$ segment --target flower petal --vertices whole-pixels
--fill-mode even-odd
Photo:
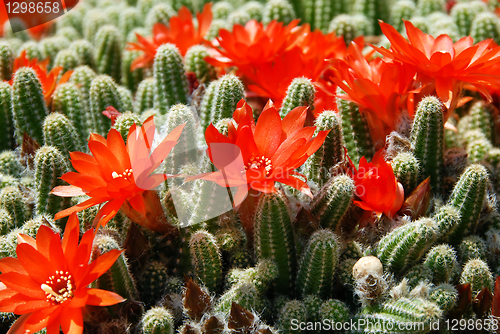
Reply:
[[[87,305],[104,306],[108,306],[117,304],[125,301],[125,299],[113,292],[108,291],[99,289],[88,289],[87,293],[89,297],[87,301]]]

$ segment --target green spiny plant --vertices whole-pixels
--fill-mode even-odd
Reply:
[[[434,279],[436,283],[448,283],[452,282],[453,278],[457,275],[459,270],[459,266],[457,261],[456,252],[451,246],[444,244],[433,247],[430,249],[425,258],[424,263],[432,271]]]
[[[457,208],[452,205],[445,205],[438,209],[433,218],[437,224],[438,236],[438,240],[443,241],[448,240],[449,236],[453,234],[454,232],[459,226],[461,220],[461,216],[460,212]]]
[[[432,288],[429,294],[428,299],[432,301],[438,305],[440,309],[446,312],[450,310],[455,306],[459,296],[457,291],[453,285],[445,283],[442,283]]]
[[[487,255],[487,249],[485,241],[480,237],[476,235],[471,235],[466,237],[462,240],[458,246],[459,253],[461,262],[464,263],[470,260],[475,259],[481,259],[486,261]]]
[[[127,111],[116,118],[113,128],[117,130],[121,135],[124,140],[125,144],[127,141],[127,139],[130,127],[134,124],[137,124],[137,126],[142,126],[142,122],[140,120],[139,116],[129,111]]]
[[[20,178],[23,167],[20,162],[18,155],[13,151],[4,151],[0,153],[0,174],[12,176],[16,178]]]
[[[230,29],[232,28],[225,19],[214,19],[211,24],[210,28],[205,37],[206,39],[211,40],[219,36],[219,30],[222,29]],[[225,1],[221,1],[216,4],[222,3]]]
[[[213,66],[207,63],[204,59],[205,57],[209,56],[207,47],[200,45],[195,45],[188,49],[184,58],[184,64],[186,72],[190,72],[194,73],[198,81],[205,82],[209,82],[213,80],[216,76],[215,70]]]
[[[352,198],[354,194],[355,187],[354,182],[348,175],[338,175],[328,181],[315,196],[311,205],[311,213],[319,218],[320,224],[323,228],[329,228],[336,231],[339,223],[349,207]]]
[[[39,47],[38,43],[32,40],[29,41],[25,42],[21,45],[21,46],[18,53],[18,56],[20,56],[22,52],[25,52],[27,58],[31,60],[35,58],[39,60],[43,59],[43,57]]]
[[[196,275],[202,283],[206,286],[209,291],[216,291],[222,278],[222,270],[221,255],[215,237],[207,231],[199,230],[192,234],[189,244],[191,256]]]
[[[139,83],[135,96],[134,103],[134,113],[140,114],[146,110],[153,108],[154,104],[154,100],[156,83],[154,78],[147,78]]]
[[[78,66],[79,59],[78,56],[73,50],[69,49],[65,49],[58,52],[54,62],[54,66],[58,66],[62,67],[62,69],[59,75],[59,79],[66,71],[72,70]]]
[[[450,15],[458,26],[461,36],[466,36],[470,35],[471,27],[474,20],[478,13],[486,11],[487,9],[486,5],[482,2],[478,1],[472,1],[468,2],[459,2],[451,8]]]
[[[73,123],[63,114],[56,112],[48,115],[45,119],[43,125],[44,144],[57,148],[64,157],[69,160],[70,158],[70,152],[78,151],[82,151],[84,146],[79,136]]]
[[[227,18],[230,14],[230,13],[234,11],[234,8],[229,2],[225,1],[219,1],[215,3],[214,4],[212,9],[213,15],[213,19],[216,20],[220,19],[223,20],[227,19]]]
[[[26,218],[28,218],[28,211],[25,205],[25,201],[19,188],[14,186],[3,188],[0,192],[0,208],[6,210],[12,218],[15,226],[22,226],[24,223]]]
[[[82,143],[86,140],[89,133],[93,128],[91,123],[91,119],[85,112],[85,108],[83,100],[83,95],[76,85],[72,83],[65,83],[58,86],[53,94],[52,107],[53,111],[63,114],[72,122],[77,133],[79,142]]]
[[[9,149],[14,147],[14,126],[13,115],[11,111],[12,103],[12,87],[6,82],[0,82],[0,128],[4,129],[0,133],[0,150],[4,150]]]
[[[353,7],[353,12],[358,14],[362,14],[366,17],[372,28],[375,35],[379,35],[382,33],[378,21],[379,19],[385,22],[388,22],[390,13],[389,3],[387,1],[379,0],[355,0]]]
[[[280,114],[283,119],[291,110],[297,107],[302,106],[308,106],[311,110],[314,109],[315,88],[311,80],[304,77],[299,78],[295,78],[288,87],[286,95],[283,101],[282,106],[280,110]]]
[[[272,20],[276,20],[282,22],[286,25],[290,23],[294,19],[296,18],[296,14],[291,4],[286,0],[270,0],[265,4],[262,16],[262,21],[265,25],[269,24]]]
[[[121,72],[121,38],[119,30],[115,26],[109,25],[105,25],[99,29],[95,38],[95,60],[97,73],[108,75],[118,81],[120,80]]]
[[[237,24],[242,25],[244,26],[247,22],[251,20],[250,15],[241,9],[233,11],[228,17],[227,20],[230,25],[234,25]]]
[[[154,62],[154,76],[156,84],[155,89],[154,107],[159,110],[161,114],[166,114],[170,107],[175,104],[180,103],[186,104],[188,102],[189,94],[188,83],[186,75],[184,71],[183,59],[175,45],[167,43],[158,48]]]
[[[124,112],[133,110],[133,97],[131,91],[127,88],[123,86],[118,86],[117,89],[118,93],[120,97],[121,110]]]
[[[140,55],[139,51],[124,50],[122,54],[121,73],[122,84],[131,91],[136,91],[137,87],[142,81],[145,76],[144,69],[140,68],[131,71],[131,66],[133,61]]]
[[[66,27],[71,27],[73,28],[81,34],[83,33],[83,11],[79,10],[71,10],[66,13],[62,16],[58,18],[57,23],[57,30],[62,29]]]
[[[93,79],[97,77],[97,74],[88,66],[80,66],[75,69],[70,78],[70,82],[76,84],[82,94],[84,107],[87,112],[91,112],[90,99],[90,92],[91,86]],[[93,121],[91,121],[87,124],[92,124],[90,128],[88,125],[88,129],[94,129]]]
[[[67,38],[60,36],[53,36],[47,37],[42,39],[39,43],[39,48],[41,52],[43,59],[49,58],[50,62],[48,66],[49,71],[54,65],[54,62],[59,51],[69,48],[69,46],[71,43]]]
[[[409,194],[418,184],[419,177],[420,171],[420,164],[416,157],[410,152],[401,152],[391,161],[391,165],[393,169],[395,175],[398,181],[404,186],[405,192]]]
[[[119,111],[122,111],[121,98],[118,91],[118,87],[114,80],[109,75],[99,75],[92,80],[89,92],[90,94],[90,101],[91,115],[93,123],[93,132],[104,134],[108,131],[111,125],[111,121],[101,113],[108,107],[111,106],[115,108]]]
[[[118,27],[121,34],[121,38],[122,42],[125,42],[129,33],[135,28],[143,26],[143,18],[141,13],[139,9],[135,7],[126,7],[121,11],[119,21]]]
[[[145,26],[148,30],[152,30],[153,26],[157,23],[160,23],[168,26],[170,17],[177,16],[175,11],[170,4],[166,3],[158,3],[150,10],[145,19]]]
[[[333,1],[311,0],[303,0],[298,2],[302,10],[302,18],[304,19],[304,23],[310,23],[312,31],[316,28],[325,32],[332,18],[336,17],[340,14],[348,12],[348,5],[347,1]],[[298,9],[295,10],[299,13]]]
[[[421,165],[420,181],[430,176],[431,178],[431,186],[435,191],[439,191],[442,177],[443,162],[444,138],[443,107],[441,102],[435,96],[430,96],[421,100],[418,105],[412,128],[411,137],[411,143],[414,155],[419,161]]]
[[[11,47],[6,43],[4,42],[0,42],[0,80],[5,81],[7,81],[11,79],[13,67],[14,57]]]
[[[264,8],[264,6],[261,2],[255,1],[248,1],[243,5],[242,10],[246,12],[250,17],[250,19],[253,19],[258,21],[262,21],[262,16]]]
[[[338,264],[339,252],[339,239],[334,233],[327,229],[316,231],[310,238],[299,266],[297,278],[297,288],[303,296],[310,294],[318,294],[324,297],[328,296],[331,291],[333,278]]]
[[[41,83],[35,71],[30,68],[22,68],[15,72],[12,95],[12,110],[17,143],[20,145],[23,140],[23,134],[26,133],[39,143],[43,143],[43,137],[42,124],[44,119],[48,114],[48,110],[44,99],[44,95]]]
[[[494,13],[488,12],[482,12],[477,14],[472,23],[470,31],[470,35],[476,43],[487,39],[492,38],[496,43],[500,43],[500,22],[498,22],[498,17]]]
[[[62,175],[69,171],[69,167],[65,157],[56,147],[50,146],[43,146],[36,152],[35,159],[35,174],[36,210],[38,214],[46,214],[54,215],[69,205],[69,198],[60,197],[52,194],[49,192],[54,188],[66,184],[61,178]]]
[[[339,300],[335,299],[329,299],[324,301],[321,306],[319,310],[319,319],[330,319],[336,323],[343,323],[349,321],[349,316],[350,314],[349,309],[346,304]]]
[[[400,0],[395,2],[392,6],[390,14],[390,22],[393,27],[400,32],[404,31],[404,21],[402,20],[407,20],[411,19],[414,14],[415,14],[416,8],[415,2],[410,0]]]
[[[148,305],[155,305],[158,300],[161,299],[164,294],[166,289],[167,279],[167,268],[162,262],[154,261],[150,262],[142,274],[140,282],[140,289],[141,300],[145,302]]]
[[[215,123],[221,119],[231,117],[239,101],[244,98],[244,88],[242,82],[236,75],[229,74],[220,78],[217,82],[212,100],[210,106],[210,110],[207,105],[207,112],[209,109],[209,119],[210,123]],[[203,124],[205,129],[210,124]],[[203,113],[203,101],[201,113]]]
[[[242,281],[234,285],[228,290],[223,294],[221,295],[215,308],[216,311],[226,315],[230,312],[232,303],[236,303],[246,309],[253,309],[262,312],[266,305],[264,304],[263,297],[253,282],[246,281]]]
[[[94,45],[88,41],[84,39],[80,39],[75,41],[71,43],[69,49],[75,52],[78,58],[78,65],[83,66],[87,65],[91,68],[95,68],[94,49]]]
[[[334,32],[336,36],[341,36],[344,38],[344,42],[348,45],[357,37],[363,34],[361,27],[357,24],[356,19],[354,15],[348,14],[341,14],[334,17],[331,21],[329,25],[328,31],[329,33]]]
[[[60,36],[67,39],[72,42],[77,40],[81,38],[82,37],[81,35],[75,28],[71,27],[65,27],[61,29],[58,29],[56,32],[56,36]]]
[[[3,236],[7,234],[16,227],[12,218],[9,213],[9,212],[2,208],[0,208],[0,236]]]
[[[464,284],[470,283],[472,291],[473,298],[484,288],[488,288],[490,292],[493,291],[493,276],[489,267],[487,263],[481,259],[475,258],[477,259],[472,259],[466,262],[461,273],[459,283]]]
[[[454,43],[459,40],[461,36],[458,27],[452,18],[448,15],[442,12],[435,12],[430,14],[426,17],[428,22],[428,33],[434,36],[438,36],[442,34],[447,34],[451,38]]]
[[[98,30],[103,26],[109,23],[109,21],[104,12],[97,9],[95,9],[86,13],[85,17],[83,21],[83,35],[85,39],[92,43],[96,42],[95,41],[96,35]]]
[[[468,143],[466,149],[470,163],[477,163],[483,160],[484,158],[493,147],[493,146],[489,140],[485,139],[478,139]]]
[[[141,319],[140,324],[141,333],[146,334],[174,334],[174,319],[172,315],[170,310],[160,306],[157,306],[150,309],[145,313]]]
[[[285,304],[279,313],[279,320],[278,320],[280,332],[290,334],[300,333],[301,332],[298,328],[294,330],[292,325],[294,321],[303,322],[307,321],[307,311],[304,302],[299,300],[292,300],[285,303]]]
[[[444,12],[445,10],[445,0],[422,0],[417,2],[417,11],[419,15],[424,17],[434,12]]]

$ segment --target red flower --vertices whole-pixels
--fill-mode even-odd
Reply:
[[[91,198],[68,209],[58,212],[55,216],[56,220],[98,204],[107,202],[99,211],[95,219],[94,224],[104,225],[115,216],[119,209],[124,206],[126,214],[134,210],[132,220],[138,224],[161,233],[168,233],[172,227],[160,218],[164,216],[160,206],[156,205],[155,198],[156,192],[152,190],[172,175],[162,174],[150,174],[155,171],[171,150],[175,146],[184,126],[180,125],[169,134],[152,153],[151,150],[155,129],[152,116],[144,122],[142,127],[137,128],[135,124],[130,128],[126,146],[120,133],[114,129],[110,130],[106,139],[97,134],[91,134],[88,145],[92,155],[79,152],[70,152],[72,165],[77,172],[69,172],[60,177],[73,186],[60,186],[53,189],[52,193],[58,196],[68,197],[86,195]]]
[[[83,323],[82,314],[85,310],[86,305],[105,306],[113,305],[125,301],[119,295],[105,290],[88,288],[90,284],[106,272],[114,263],[122,251],[112,250],[101,256],[89,264],[94,234],[92,230],[87,231],[83,236],[79,245],[79,223],[75,213],[69,219],[62,239],[47,226],[42,225],[37,232],[36,240],[29,236],[22,234],[18,235],[17,258],[7,257],[0,260],[0,312],[11,312],[22,315],[12,326],[7,334],[35,333],[47,327],[47,334],[59,334],[60,327],[65,334],[76,334],[83,333]]]
[[[303,127],[307,111],[307,107],[299,107],[294,109],[282,120],[272,102],[268,102],[261,114],[255,126],[251,107],[242,99],[238,104],[238,108],[233,115],[238,127],[229,122],[228,136],[221,135],[212,124],[207,128],[205,136],[208,147],[207,151],[211,160],[219,171],[186,178],[190,180],[201,178],[215,182],[224,187],[239,187],[234,200],[235,206],[241,203],[249,188],[268,193],[276,191],[274,182],[280,182],[291,186],[311,196],[309,185],[299,178],[305,176],[293,171],[306,161],[324,142],[328,131],[320,131],[317,136],[313,138],[315,127]]]
[[[152,40],[144,38],[142,35],[136,34],[139,43],[128,43],[130,50],[136,50],[143,51],[144,55],[140,56],[134,60],[131,66],[131,70],[150,66],[153,62],[158,48],[161,44],[171,43],[176,45],[183,56],[191,46],[203,43],[205,41],[204,37],[209,30],[212,20],[211,3],[207,3],[203,8],[202,14],[197,13],[197,28],[195,28],[191,12],[184,6],[179,10],[178,15],[171,18],[169,22],[169,27],[157,22],[153,27],[153,36]]]
[[[436,38],[423,32],[417,28],[409,21],[405,21],[406,30],[408,37],[408,41],[390,25],[383,22],[380,23],[383,32],[390,41],[392,46],[389,50],[373,46],[378,52],[392,59],[400,61],[404,64],[416,67],[417,71],[416,82],[422,85],[433,85],[437,95],[449,110],[445,117],[447,118],[460,102],[460,94],[465,82],[472,85],[491,101],[491,97],[486,88],[495,83],[500,84],[500,76],[492,74],[492,66],[500,62],[500,47],[491,39],[485,40],[475,44],[470,36],[465,37],[454,43],[448,35],[441,35]]]
[[[359,168],[354,175],[354,179],[356,187],[356,194],[362,201],[354,201],[354,204],[363,209],[376,212],[379,215],[384,214],[390,218],[401,208],[404,200],[404,190],[402,185],[397,180],[393,172],[391,164],[385,161],[383,156],[385,152],[380,149],[374,156],[371,163],[368,163],[365,157],[361,157]]]

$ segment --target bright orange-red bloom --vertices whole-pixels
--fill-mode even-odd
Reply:
[[[402,185],[397,180],[393,172],[392,165],[384,160],[384,150],[379,150],[374,156],[371,163],[368,163],[365,157],[361,158],[358,169],[354,175],[354,179],[356,187],[356,194],[362,201],[354,201],[354,204],[365,210],[374,211],[378,215],[384,214],[390,218],[400,209],[404,201],[404,190]]]
[[[416,85],[433,85],[437,95],[449,110],[446,120],[460,102],[460,94],[464,84],[467,83],[472,85],[491,101],[491,97],[486,88],[494,84],[500,83],[500,76],[492,73],[492,66],[500,62],[500,47],[491,39],[474,44],[470,36],[465,37],[454,43],[448,35],[441,35],[436,38],[423,32],[417,28],[410,21],[405,21],[406,30],[408,37],[408,41],[392,26],[383,22],[380,23],[383,32],[392,44],[389,50],[382,47],[373,47],[379,52],[389,58],[400,61],[404,64],[416,67],[417,71]]]
[[[66,82],[69,80],[73,71],[67,71],[62,75],[61,79],[57,80],[60,73],[63,68],[61,66],[57,66],[53,67],[51,71],[47,73],[47,67],[50,61],[48,58],[44,60],[39,62],[37,58],[29,60],[24,49],[19,56],[14,61],[13,71],[14,75],[19,68],[24,67],[29,67],[33,69],[36,73],[42,85],[43,92],[45,101],[48,103],[51,101],[52,95],[57,87],[57,86]],[[12,78],[9,83],[12,85],[14,78]]]
[[[211,3],[207,3],[203,8],[202,13],[197,13],[197,28],[195,28],[191,12],[184,6],[179,10],[178,15],[171,18],[168,27],[160,23],[153,25],[153,35],[152,39],[148,39],[136,33],[138,43],[128,43],[130,50],[137,50],[145,52],[131,63],[131,70],[150,66],[153,62],[158,48],[161,44],[171,43],[176,45],[182,55],[184,55],[190,47],[205,42],[204,38],[210,27],[212,19]]]
[[[65,334],[83,334],[83,323],[82,314],[85,310],[86,305],[105,306],[115,305],[125,300],[115,293],[99,289],[87,288],[90,284],[106,272],[114,263],[122,251],[112,250],[101,256],[89,264],[94,234],[92,230],[87,231],[83,236],[79,245],[79,222],[75,213],[68,220],[62,240],[59,235],[47,226],[42,225],[37,232],[36,239],[22,234],[18,235],[17,258],[7,257],[0,260],[0,312],[11,312],[22,315],[12,326],[7,334],[35,333],[47,327],[47,334],[58,334],[61,328]]]
[[[151,174],[156,170],[178,141],[184,125],[180,125],[169,134],[152,153],[151,149],[156,127],[152,116],[144,122],[142,127],[137,128],[135,124],[130,128],[126,146],[120,133],[114,129],[110,129],[106,139],[97,134],[91,134],[88,145],[92,155],[80,152],[70,152],[73,168],[78,172],[69,172],[60,177],[73,186],[60,186],[53,189],[52,193],[58,196],[68,197],[86,195],[91,198],[68,209],[58,212],[55,216],[56,220],[98,204],[106,203],[99,211],[94,220],[94,224],[104,225],[118,213],[123,204],[128,211],[134,210],[134,222],[158,232],[166,232],[170,226],[160,221],[158,217],[163,214],[155,204],[152,190],[172,175],[160,174]]]
[[[212,124],[207,128],[205,136],[208,147],[207,151],[211,160],[220,171],[187,178],[187,180],[201,178],[215,182],[224,187],[239,187],[234,199],[235,205],[241,204],[249,188],[266,193],[276,192],[275,182],[280,182],[291,186],[311,196],[309,185],[298,177],[306,178],[293,170],[303,164],[324,142],[328,131],[321,131],[313,139],[315,127],[304,127],[307,111],[307,107],[300,107],[293,109],[283,120],[270,100],[259,117],[257,124],[254,123],[251,107],[242,99],[233,115],[237,128],[230,121],[227,136],[222,135]]]

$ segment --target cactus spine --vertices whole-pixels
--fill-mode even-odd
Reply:
[[[97,75],[89,66],[78,66],[74,71],[70,78],[70,82],[76,84],[82,94],[83,100],[84,108],[88,113],[91,109],[90,104],[90,92],[91,84],[93,80]],[[92,124],[92,126],[88,128],[93,130],[93,125],[92,117],[90,117],[88,123],[88,124]]]
[[[59,75],[59,79],[66,71],[72,70],[78,66],[79,58],[78,60],[78,55],[73,51],[69,49],[66,49],[59,51],[56,57],[54,62],[54,66],[58,66],[62,67],[62,69]]]
[[[473,299],[483,288],[487,288],[492,292],[493,284],[493,276],[486,262],[480,259],[470,259],[464,266],[460,277],[459,284],[466,284],[470,282],[473,296]]]
[[[97,73],[101,74],[105,74],[113,77],[116,81],[120,81],[121,69],[121,42],[120,33],[117,28],[111,25],[107,25],[100,28],[95,38],[95,60]]]
[[[193,233],[189,242],[190,251],[196,274],[200,280],[206,286],[208,290],[213,292],[216,291],[222,276],[222,268],[220,252],[214,236],[207,231],[201,230]]]
[[[101,113],[109,106],[115,107],[118,111],[122,111],[121,98],[116,84],[112,78],[106,75],[100,75],[93,79],[90,88],[90,101],[91,115],[93,123],[93,131],[97,133],[103,134],[107,133],[111,125],[111,121]]]
[[[268,259],[277,264],[279,273],[276,282],[276,292],[283,294],[289,294],[293,285],[293,274],[295,271],[295,249],[293,233],[290,217],[287,204],[282,193],[263,194],[258,203],[255,215],[255,243],[254,247],[257,259],[261,260]]]
[[[14,122],[12,117],[13,115],[11,111],[12,103],[12,87],[6,82],[0,82],[0,128],[4,129],[0,133],[0,151],[9,149],[14,147]]]
[[[416,6],[414,1],[409,0],[399,0],[393,4],[391,9],[390,20],[391,24],[397,30],[401,32],[404,30],[404,20],[409,20],[414,14],[416,10]]]
[[[148,305],[154,305],[165,293],[168,278],[167,273],[167,269],[163,263],[158,261],[152,261],[147,267],[142,275],[140,287],[142,300]]]
[[[124,140],[125,144],[127,141],[128,135],[130,127],[134,124],[137,124],[137,126],[142,126],[142,122],[140,120],[139,116],[136,115],[129,111],[128,111],[120,115],[115,121],[115,125],[114,123],[113,128],[117,130],[121,135]]]
[[[0,80],[3,81],[7,81],[11,79],[13,67],[14,57],[11,47],[6,43],[1,41],[0,46]]]
[[[482,12],[487,10],[486,5],[484,3],[477,1],[473,1],[469,2],[459,2],[451,9],[450,14],[459,29],[461,36],[466,36],[470,35],[471,27],[474,20],[478,13]]]
[[[280,111],[280,115],[283,119],[293,108],[301,106],[308,106],[311,110],[314,109],[315,88],[311,80],[304,77],[300,78],[295,78],[289,86]]]
[[[12,177],[19,178],[23,168],[16,153],[13,151],[4,151],[0,153],[0,174],[14,176]]]
[[[492,126],[493,122],[492,111],[493,113],[492,107],[488,105],[483,101],[476,101],[471,107],[469,112],[470,116],[469,130],[480,130],[488,141],[492,141],[493,137],[493,131]]]
[[[153,307],[146,312],[140,321],[141,333],[146,334],[174,334],[174,319],[170,311],[163,307]]]
[[[374,35],[378,35],[382,34],[381,29],[378,23],[379,19],[385,22],[388,22],[390,13],[389,3],[387,1],[379,0],[355,0],[353,7],[353,12],[357,14],[363,14],[367,19],[371,26]]]
[[[442,104],[435,96],[430,96],[421,100],[418,105],[412,128],[411,138],[411,142],[414,154],[421,164],[422,170],[420,181],[430,176],[431,178],[431,186],[435,191],[439,191],[442,176],[443,162],[444,138],[444,130]]]
[[[53,36],[51,37],[43,38],[39,43],[39,48],[41,52],[43,59],[49,58],[50,62],[48,66],[49,71],[53,67],[57,54],[62,50],[69,48],[71,42],[66,38],[62,36]]]
[[[431,269],[434,278],[437,283],[450,283],[456,274],[458,274],[459,268],[456,256],[456,251],[449,245],[444,244],[433,247],[427,254],[425,259],[424,264]]]
[[[494,13],[488,12],[483,12],[476,15],[472,24],[470,31],[470,35],[476,43],[487,39],[492,38],[496,43],[500,43],[500,22],[498,22],[498,17]]]
[[[318,294],[321,296],[328,296],[331,291],[334,274],[338,263],[339,253],[339,243],[338,238],[334,233],[326,229],[317,231],[311,236],[299,267],[297,279],[297,287],[303,296],[310,294]]]
[[[226,118],[230,118],[236,108],[239,101],[244,98],[244,88],[242,82],[236,75],[228,74],[219,79],[214,92],[210,110],[210,123],[215,123],[221,119]],[[204,125],[204,130],[209,124]]]
[[[486,245],[483,239],[476,235],[471,235],[471,236],[464,238],[460,244],[459,243],[458,249],[461,261],[463,263],[473,259],[481,259],[486,261],[486,257],[487,251]]]
[[[186,104],[188,102],[189,94],[188,83],[186,75],[184,71],[183,59],[175,45],[167,43],[159,47],[154,62],[154,77],[156,80],[155,97],[154,104],[155,108],[159,110],[161,114],[166,114],[169,108],[176,103],[182,103]]]

